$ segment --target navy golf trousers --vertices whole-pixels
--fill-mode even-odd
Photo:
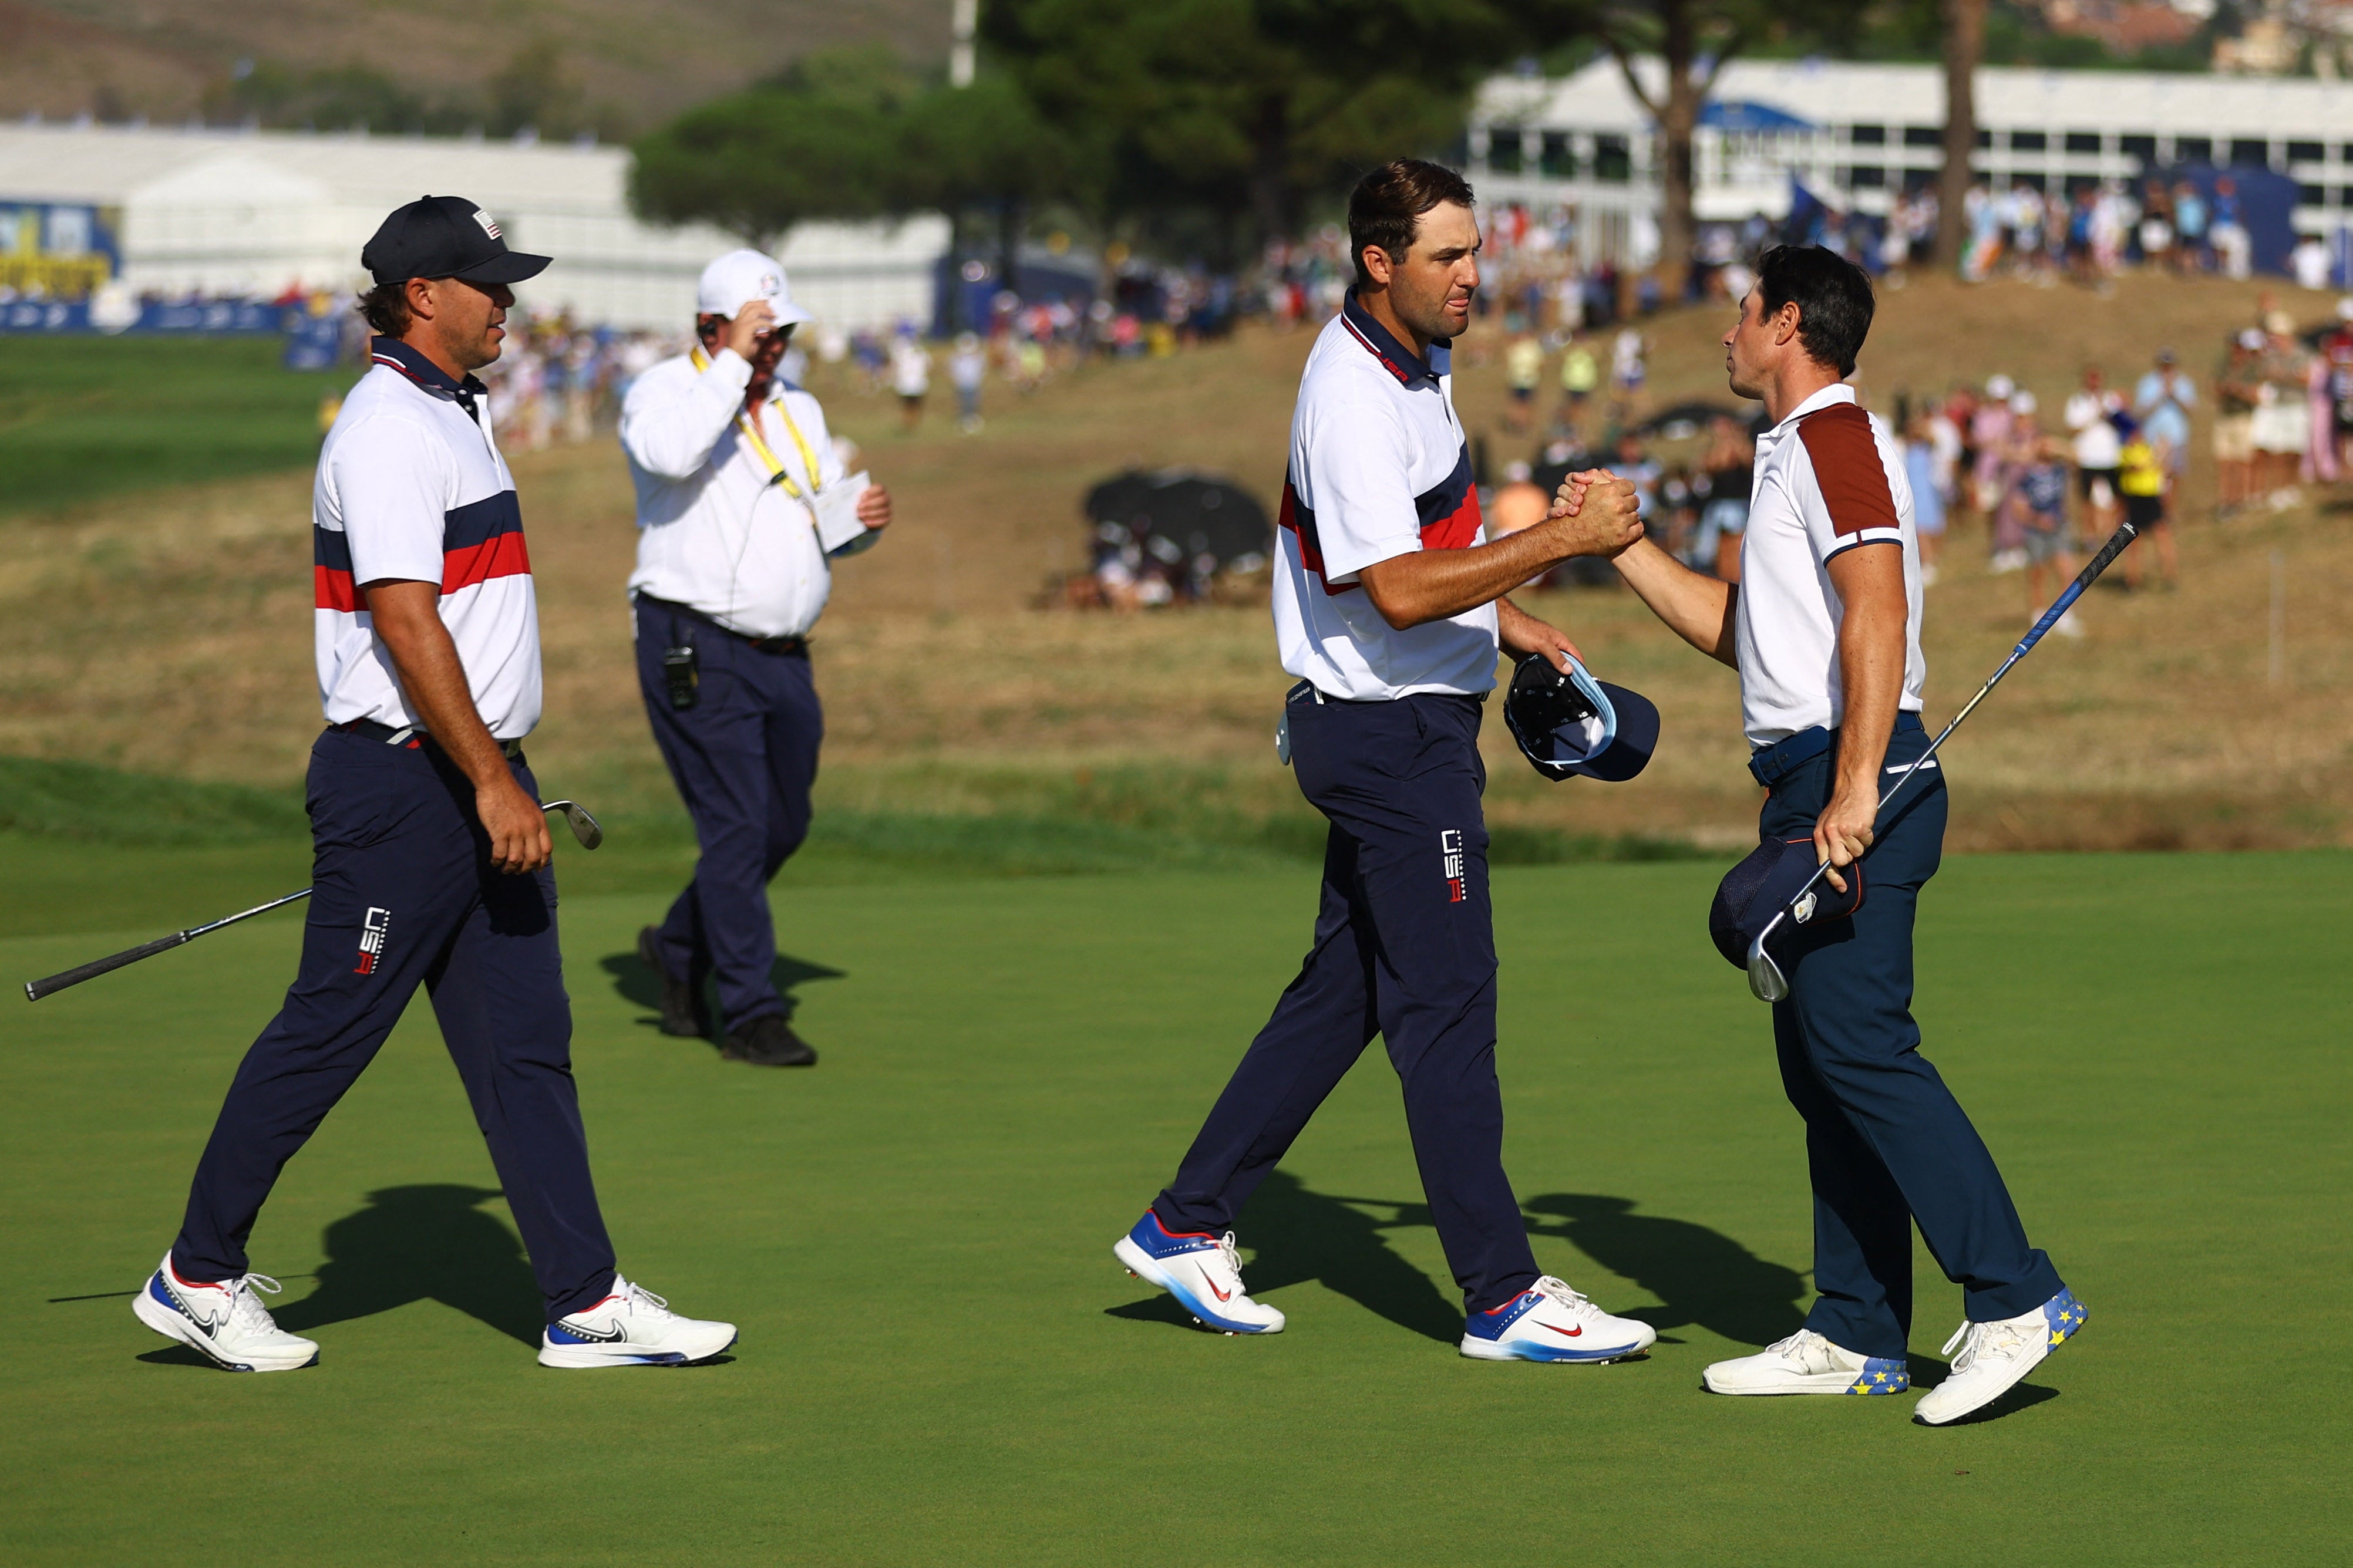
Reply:
[[[1481,798],[1486,776],[1476,745],[1482,709],[1472,698],[1428,694],[1379,702],[1320,702],[1304,694],[1286,705],[1295,773],[1303,794],[1331,822],[1314,947],[1219,1099],[1172,1183],[1152,1207],[1172,1233],[1222,1232],[1378,1032],[1399,1078],[1415,1156],[1434,1223],[1468,1311],[1483,1311],[1511,1300],[1539,1278],[1518,1205],[1501,1163],[1503,1112],[1495,1068],[1497,972]]]
[[[1805,931],[1788,945],[1784,963],[1791,992],[1772,1012],[1784,1089],[1804,1120],[1815,1214],[1815,1301],[1805,1325],[1848,1351],[1872,1357],[1905,1357],[1912,1316],[1912,1222],[1948,1279],[1964,1287],[1966,1318],[1979,1322],[2021,1315],[2042,1305],[2063,1288],[2047,1256],[2032,1247],[1988,1149],[1936,1068],[1919,1054],[1921,1033],[1912,1016],[1914,920],[1920,889],[1938,868],[1948,805],[1940,757],[1911,779],[1865,859],[1865,900],[1852,918]],[[1759,824],[1767,839],[1808,837],[1833,792],[1836,744],[1775,783]],[[1925,751],[1928,738],[1915,715],[1902,715],[1883,762],[1881,789]]]
[[[555,886],[551,869],[519,877],[492,869],[470,783],[436,748],[329,729],[315,744],[307,779],[315,860],[300,972],[280,1012],[242,1060],[195,1173],[183,1229],[173,1247],[174,1268],[190,1280],[220,1280],[247,1273],[247,1240],[278,1175],[376,1054],[420,984],[426,987],[554,1321],[607,1295],[616,1266],[593,1186],[570,1058],[571,1023],[557,939]],[[521,786],[537,799],[536,784],[520,758],[512,764]]]
[[[776,952],[766,885],[807,837],[824,721],[807,654],[765,651],[711,623],[641,600],[635,607],[640,686],[657,743],[695,825],[700,853],[693,879],[673,903],[659,929],[659,946],[671,973],[700,985],[713,975],[725,1026],[733,1031],[786,1008],[771,975]],[[665,647],[693,646],[701,670],[695,706],[680,710],[670,704],[661,661]]]

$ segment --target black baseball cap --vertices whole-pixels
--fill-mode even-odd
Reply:
[[[473,202],[461,197],[426,195],[392,212],[363,249],[361,263],[379,284],[415,279],[455,278],[473,283],[511,284],[531,279],[550,265],[551,258],[512,251],[506,245],[498,224]]]

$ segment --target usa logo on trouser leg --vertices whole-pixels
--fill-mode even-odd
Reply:
[[[1461,830],[1447,829],[1440,832],[1442,872],[1448,885],[1448,902],[1457,903],[1466,900],[1466,889],[1464,875],[1465,861]]]
[[[372,974],[382,954],[388,930],[389,910],[378,907],[370,907],[364,919],[357,963],[354,973],[363,975]]]

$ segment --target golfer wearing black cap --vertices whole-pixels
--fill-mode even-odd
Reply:
[[[248,1268],[247,1241],[280,1173],[372,1059],[420,984],[427,988],[547,1305],[540,1363],[573,1368],[700,1361],[733,1342],[733,1325],[687,1320],[617,1274],[592,1182],[572,1071],[549,836],[521,742],[539,720],[542,690],[535,602],[516,494],[487,422],[475,371],[499,357],[512,283],[536,275],[549,260],[508,250],[496,222],[464,199],[429,196],[394,212],[362,255],[376,283],[360,305],[375,331],[371,369],[344,402],[323,446],[314,489],[315,646],[327,727],[313,747],[307,784],[316,858],[301,968],[280,1011],[246,1054],[198,1165],[180,1234],[133,1303],[140,1321],[233,1371],[287,1371],[313,1363],[318,1345],[278,1327],[256,1293],[279,1287]]]
[[[1756,1354],[1710,1365],[1705,1386],[1720,1394],[1896,1394],[1907,1389],[1913,1223],[1965,1298],[1966,1321],[1947,1348],[1952,1373],[1919,1401],[1915,1418],[1932,1426],[1952,1421],[1997,1399],[2082,1324],[2084,1308],[2026,1233],[1989,1152],[1940,1076],[1919,1054],[1920,1032],[1911,1015],[1913,920],[1919,890],[1937,868],[1947,807],[1942,773],[1933,758],[1881,816],[1881,789],[1923,754],[1920,574],[1912,500],[1899,448],[1847,385],[1874,310],[1862,270],[1822,248],[1770,249],[1725,342],[1732,392],[1762,400],[1773,427],[1759,439],[1740,584],[1729,584],[1688,570],[1647,541],[1617,556],[1619,571],[1662,620],[1696,647],[1739,670],[1752,774],[1767,789],[1758,855],[1725,881],[1715,923],[1730,957],[1796,888],[1777,862],[1794,858],[1797,882],[1827,859],[1829,888],[1774,950],[1789,988],[1772,1014],[1784,1089],[1805,1121],[1815,1212],[1817,1300],[1802,1330]]]
[[[1231,1226],[1238,1212],[1377,1032],[1401,1080],[1409,1129],[1432,1218],[1467,1310],[1461,1353],[1478,1359],[1605,1362],[1641,1353],[1656,1338],[1647,1323],[1612,1316],[1537,1266],[1501,1156],[1503,1116],[1496,1070],[1496,975],[1477,735],[1502,647],[1565,668],[1573,649],[1561,632],[1518,611],[1504,595],[1568,557],[1614,553],[1641,532],[1631,486],[1599,475],[1575,519],[1563,512],[1499,541],[1485,541],[1468,447],[1451,399],[1449,343],[1467,324],[1480,246],[1470,186],[1451,170],[1409,159],[1373,171],[1355,189],[1348,212],[1357,284],[1310,353],[1294,413],[1273,589],[1276,629],[1284,668],[1299,679],[1284,707],[1283,731],[1302,791],[1331,824],[1312,950],[1232,1076],[1171,1182],[1113,1249],[1129,1270],[1170,1292],[1204,1323],[1231,1334],[1281,1331],[1284,1314],[1244,1293]]]

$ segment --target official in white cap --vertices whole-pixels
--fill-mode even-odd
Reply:
[[[771,1066],[811,1066],[817,1055],[792,1029],[771,973],[776,954],[765,885],[806,837],[823,724],[807,642],[830,593],[829,559],[867,548],[892,517],[889,495],[864,474],[845,474],[817,398],[775,374],[795,327],[814,318],[792,299],[782,263],[756,250],[737,249],[712,261],[700,279],[695,348],[640,374],[627,395],[619,432],[635,486],[639,544],[631,593],[641,687],[656,740],[695,825],[701,852],[694,877],[659,925],[640,932],[639,953],[660,978],[664,1032],[708,1037],[705,980],[714,980],[728,1058]]]

